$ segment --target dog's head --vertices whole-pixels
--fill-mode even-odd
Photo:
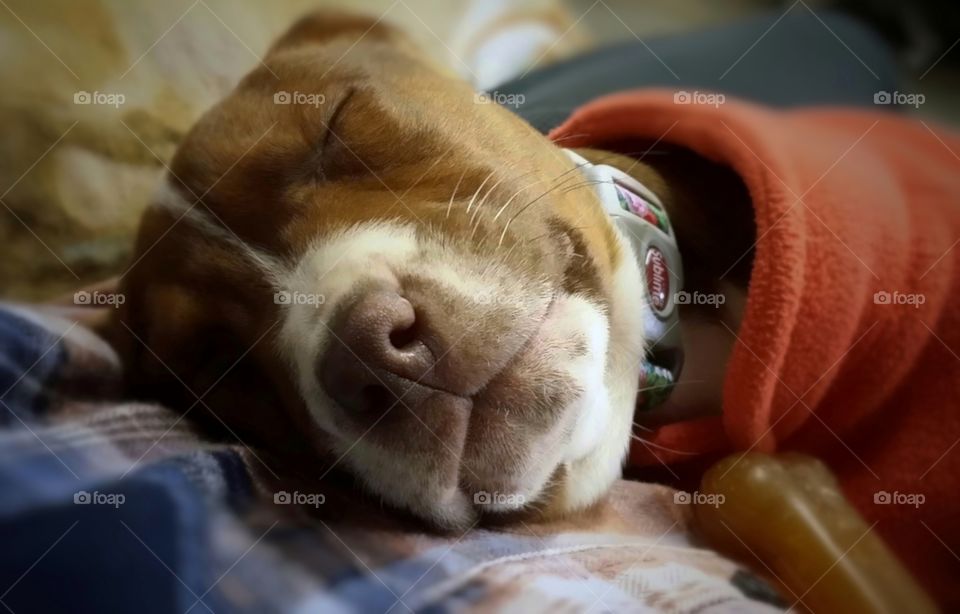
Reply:
[[[179,148],[168,179],[142,223],[135,264],[123,282],[128,299],[118,319],[139,340],[125,345],[136,379],[161,388],[172,372],[227,424],[256,424],[267,445],[281,450],[287,445],[270,425],[289,422],[319,450],[330,453],[382,499],[442,526],[464,526],[482,513],[537,507],[575,511],[596,501],[618,475],[629,440],[642,344],[641,274],[632,251],[609,222],[594,192],[562,150],[508,111],[477,97],[469,86],[431,66],[391,28],[358,18],[317,14],[296,24],[232,93],[199,121]]]

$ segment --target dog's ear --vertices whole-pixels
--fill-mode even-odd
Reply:
[[[291,451],[310,447],[302,439],[303,425],[294,425],[291,414],[283,410],[292,400],[284,393],[295,389],[287,374],[278,365],[271,322],[242,313],[231,300],[219,300],[215,295],[224,292],[221,288],[191,280],[183,283],[160,277],[153,283],[149,272],[122,286],[129,300],[118,311],[110,328],[109,340],[121,356],[126,394],[132,398],[157,401],[177,412],[190,412],[190,417],[214,433],[255,445],[270,441],[284,441]]]
[[[252,272],[230,247],[206,240],[189,222],[179,222],[167,212],[149,208],[142,222],[134,262],[119,283],[119,292],[125,299],[113,316],[106,336],[120,357],[124,373],[124,385],[128,398],[158,401],[176,411],[185,412],[216,430],[227,430],[244,441],[254,442],[273,437],[293,443],[300,428],[294,428],[284,407],[291,401],[284,393],[295,388],[287,373],[277,367],[275,337],[278,328],[273,311],[273,291],[266,280]]]
[[[217,292],[208,288],[202,295],[190,288],[205,288],[194,281],[181,258],[193,252],[189,246],[183,244],[184,231],[190,232],[186,224],[175,230],[155,211],[148,210],[142,222],[137,251],[138,257],[120,281],[120,292],[126,299],[116,312],[110,328],[109,340],[117,350],[124,368],[127,389],[139,398],[154,398],[178,407],[193,400],[191,390],[182,382],[192,380],[198,370],[211,361],[208,336],[214,324],[212,317],[218,302]],[[174,231],[157,236],[152,230],[164,226]]]

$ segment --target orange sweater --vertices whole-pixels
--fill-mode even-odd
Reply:
[[[753,201],[758,237],[743,324],[727,370],[721,417],[664,426],[652,437],[653,446],[632,449],[631,464],[648,465],[737,450],[797,450],[817,455],[831,465],[849,498],[942,603],[960,604],[960,441],[960,136],[895,115],[834,108],[777,111],[737,101],[715,106],[673,103],[673,92],[645,91],[608,96],[583,107],[550,135],[570,147],[662,139],[730,167],[741,176]],[[908,494],[923,494],[920,506],[905,503]]]

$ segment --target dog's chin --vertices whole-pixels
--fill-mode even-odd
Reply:
[[[611,464],[603,459],[609,454],[604,444],[577,461],[542,466],[547,478],[540,483],[528,485],[525,490],[509,493],[492,490],[479,490],[469,485],[441,486],[432,475],[409,476],[393,470],[404,463],[389,452],[373,449],[360,443],[355,445],[342,462],[360,481],[369,494],[401,512],[411,515],[434,530],[461,532],[477,526],[492,525],[522,521],[528,522],[552,520],[572,516],[594,505],[601,500],[619,475],[619,463]],[[623,448],[625,444],[613,444],[613,448]]]
[[[572,517],[600,503],[620,474],[620,461],[629,441],[604,441],[585,456],[575,461],[543,466],[548,478],[537,484],[530,484],[525,491],[506,495],[496,491],[478,490],[470,486],[438,487],[429,476],[403,476],[389,468],[402,465],[403,461],[386,452],[373,451],[367,448],[343,461],[371,495],[402,512],[411,515],[435,530],[461,532],[477,526],[507,524],[517,522],[540,522]],[[362,443],[353,448],[364,448]]]
[[[475,526],[496,525],[518,521],[535,522],[570,517],[594,505],[603,498],[620,474],[622,460],[629,443],[629,418],[614,415],[610,404],[583,395],[564,409],[565,416],[553,430],[557,441],[526,442],[506,436],[475,434],[476,448],[483,449],[482,456],[465,460],[451,451],[446,462],[426,467],[422,459],[366,441],[339,437],[333,448],[349,471],[359,479],[368,493],[400,511],[413,516],[437,531],[462,532]],[[496,451],[512,445],[513,456],[527,458],[514,471],[500,475],[485,472],[483,480],[466,462],[478,467],[499,467]],[[598,396],[608,398],[608,392],[604,389]],[[425,456],[436,456],[436,449]]]

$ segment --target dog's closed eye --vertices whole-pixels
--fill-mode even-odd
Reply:
[[[205,207],[177,226],[186,204],[171,190],[172,206],[153,208],[141,237],[142,261],[133,274],[140,288],[165,282],[174,294],[194,297],[192,329],[134,295],[125,310],[178,337],[163,361],[177,367],[198,328],[230,315],[230,333],[253,347],[251,358],[265,378],[255,384],[276,391],[285,411],[321,453],[333,452],[366,486],[391,503],[440,524],[464,526],[481,513],[541,504],[555,494],[565,511],[591,505],[617,476],[628,440],[636,388],[635,369],[644,351],[639,312],[632,299],[640,293],[641,274],[591,192],[567,187],[584,185],[574,165],[548,140],[501,107],[476,103],[472,89],[379,42],[362,39],[348,55],[341,38],[329,48],[314,42],[285,53],[282,45],[268,60],[280,83],[255,74],[197,124],[179,151],[171,168],[204,198]],[[270,411],[246,410],[251,423],[277,421]],[[228,292],[208,292],[215,264],[223,286]],[[278,88],[291,93],[284,103],[273,101]],[[489,506],[483,492],[504,503]],[[302,100],[293,93],[324,96]]]
[[[322,122],[324,130],[316,158],[316,168],[317,178],[322,181],[332,181],[348,179],[363,174],[369,174],[371,170],[368,163],[362,160],[355,144],[352,148],[348,142],[350,138],[342,119],[347,115],[348,107],[352,100],[356,100],[357,88],[352,86],[331,103],[333,108]]]

